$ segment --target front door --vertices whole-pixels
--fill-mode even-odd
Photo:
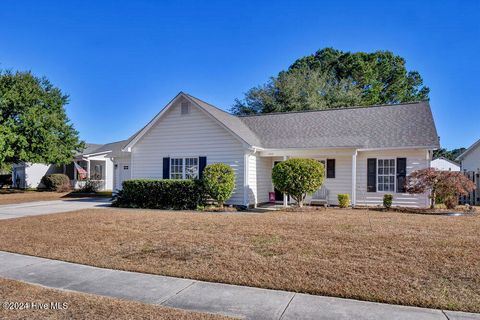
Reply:
[[[275,197],[275,201],[278,201],[283,202],[284,198],[284,194],[275,188],[274,187]],[[274,161],[274,166],[281,162],[282,161]]]
[[[130,168],[130,164],[128,163],[119,163],[117,167],[117,173],[118,177],[116,185],[116,189],[120,190],[121,188],[122,190],[122,185],[123,181],[130,179],[131,179]]]

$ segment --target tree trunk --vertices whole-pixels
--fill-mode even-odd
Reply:
[[[436,194],[435,190],[432,190],[431,197],[431,204],[430,209],[434,209],[435,207],[435,202]]]

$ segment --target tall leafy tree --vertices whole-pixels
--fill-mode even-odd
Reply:
[[[71,161],[75,151],[83,149],[84,143],[79,138],[78,133],[70,122],[65,112],[65,106],[68,102],[68,96],[62,93],[60,89],[54,86],[45,78],[37,78],[30,72],[20,72],[0,71],[0,164],[5,165],[21,162],[48,163],[65,164]]]
[[[452,161],[455,161],[456,158],[464,152],[466,151],[466,148],[462,147],[463,148],[452,149],[454,150],[448,150],[444,148],[439,149],[434,151],[433,156],[435,158],[443,157]]]
[[[429,88],[423,85],[423,81],[418,71],[407,71],[405,64],[405,59],[388,51],[379,51],[371,53],[359,52],[345,52],[331,48],[325,48],[312,55],[298,59],[285,71],[281,71],[276,77],[272,77],[266,84],[252,88],[245,95],[244,99],[236,99],[232,111],[237,114],[249,114],[309,110],[318,110],[331,108],[407,102],[423,100],[428,100]]]

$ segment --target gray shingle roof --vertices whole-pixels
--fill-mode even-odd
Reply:
[[[104,152],[111,151],[111,156],[113,157],[120,156],[122,153],[122,149],[126,144],[128,140],[123,140],[119,141],[105,144],[91,144],[87,143],[87,147],[81,154],[81,155],[85,155],[101,153]]]
[[[383,148],[395,148],[410,147],[439,148],[438,136],[429,103],[425,101],[421,102],[363,107],[346,108],[299,112],[267,114],[248,116],[235,116],[195,97],[181,92],[174,100],[181,94],[203,109],[238,136],[249,145],[269,149],[296,148],[362,148],[366,149]],[[93,153],[112,150],[112,156],[118,156],[122,154],[122,148],[129,144],[143,129],[128,139],[99,146]]]
[[[404,103],[403,104],[353,108],[333,109],[318,111],[271,114],[239,117],[261,140],[261,148],[320,148],[343,147],[380,148],[420,147],[439,147],[438,136],[428,102]]]
[[[75,155],[89,154],[93,152],[95,150],[102,146],[102,144],[85,143],[85,149],[84,147],[83,151],[79,152],[78,151]]]

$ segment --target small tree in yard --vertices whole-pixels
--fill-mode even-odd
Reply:
[[[300,208],[303,206],[303,202],[307,194],[311,194],[317,191],[323,183],[324,179],[324,166],[316,160],[312,159],[300,159],[292,158],[277,164],[272,170],[272,180],[276,189],[292,197]]]
[[[407,179],[406,192],[415,194],[429,192],[431,201],[431,208],[435,208],[435,200],[437,197],[443,199],[447,208],[452,209],[457,205],[459,196],[468,194],[475,189],[475,184],[460,172],[444,171],[439,171],[431,168],[414,171]]]
[[[223,208],[224,202],[229,199],[232,195],[235,187],[235,175],[233,169],[229,165],[222,163],[209,164],[211,165],[206,166],[203,172],[203,179],[207,193],[218,203],[219,207]]]

